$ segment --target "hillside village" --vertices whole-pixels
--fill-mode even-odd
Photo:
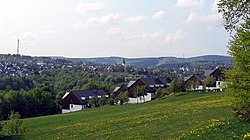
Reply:
[[[0,55],[0,71],[1,79],[0,90],[12,94],[11,92],[15,92],[13,96],[17,94],[20,100],[24,101],[22,106],[25,106],[28,111],[31,107],[27,101],[37,104],[36,110],[42,110],[35,113],[29,113],[20,108],[17,101],[12,101],[13,105],[9,104],[9,97],[4,93],[0,94],[1,98],[3,98],[2,106],[0,106],[6,112],[2,112],[5,120],[8,116],[9,112],[13,109],[17,110],[23,117],[31,117],[44,115],[55,114],[62,112],[69,112],[73,110],[80,110],[84,108],[89,108],[102,106],[107,103],[112,104],[141,103],[150,101],[155,99],[160,98],[179,91],[192,91],[196,92],[209,91],[217,91],[221,90],[220,85],[224,78],[222,72],[230,67],[223,67],[229,63],[215,62],[211,63],[203,62],[196,63],[200,65],[187,65],[183,63],[176,63],[178,67],[174,68],[144,67],[137,67],[127,63],[125,58],[119,60],[119,64],[99,64],[76,61],[73,62],[67,59],[54,58],[50,57],[36,57],[16,55]],[[45,97],[49,103],[45,106],[40,104],[40,100],[44,100]],[[31,92],[37,92],[42,95],[50,94],[46,97],[37,96]],[[41,106],[48,108],[52,108],[52,110],[41,109]],[[38,100],[32,100],[32,98],[38,98]],[[217,64],[218,68],[213,66]],[[23,92],[27,92],[28,96]],[[75,96],[76,93],[81,94]]]
[[[89,108],[97,107],[102,105],[103,100],[108,100],[112,95],[115,101],[122,93],[129,97],[125,101],[122,99],[118,99],[116,102],[117,105],[120,102],[136,104],[134,103],[144,103],[162,97],[162,95],[157,95],[157,92],[162,89],[167,89],[172,84],[174,80],[168,77],[161,77],[156,79],[148,78],[140,78],[135,81],[129,81],[126,86],[116,87],[111,95],[102,90],[98,89],[88,90],[79,90],[68,92],[62,97],[62,113],[65,113],[77,111]],[[180,85],[175,85],[174,90],[186,92],[187,91],[198,92],[221,91],[223,90],[222,86],[224,79],[223,73],[223,69],[218,67],[213,70],[206,70],[204,75],[196,75],[194,74],[188,77],[184,77],[181,81]],[[166,92],[164,96],[170,94],[175,91]],[[136,93],[140,89],[141,94]],[[94,103],[90,101],[94,99]],[[98,100],[101,101],[102,102],[98,102]]]

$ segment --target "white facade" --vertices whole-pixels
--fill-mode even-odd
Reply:
[[[135,98],[129,98],[128,104],[129,103],[133,104],[140,103],[144,103],[144,99],[145,97],[145,102],[151,101],[152,99],[152,93],[147,93],[147,95],[143,97],[143,96]]]
[[[62,113],[67,113],[72,112],[79,111],[84,109],[84,106],[83,105],[79,105],[71,104],[69,105],[70,107],[69,111],[68,109],[62,109]]]
[[[206,87],[206,90],[215,91],[223,91],[222,87],[220,86],[225,82],[221,81],[216,81],[216,86],[214,87]]]
[[[220,91],[224,90],[222,88],[222,85],[225,83],[222,81],[216,81],[216,87],[220,89]]]

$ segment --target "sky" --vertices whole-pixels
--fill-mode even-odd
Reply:
[[[218,0],[122,0],[0,0],[0,54],[15,54],[17,51],[17,39],[20,40],[20,55],[43,56],[54,56],[77,57],[83,58],[90,57],[105,57],[109,56],[132,57],[166,57],[170,56],[181,57],[188,57],[206,55],[228,55],[228,50],[227,45],[230,38],[229,33],[226,32],[223,26],[223,20],[220,14],[217,13],[217,6]]]

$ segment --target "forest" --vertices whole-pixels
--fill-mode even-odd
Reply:
[[[118,84],[122,85],[125,81],[125,77],[121,76],[114,76],[116,77],[108,76],[101,76],[98,74],[84,71],[81,67],[74,67],[72,68],[60,69],[46,70],[42,71],[39,75],[35,75],[24,77],[14,77],[8,76],[0,78],[0,111],[2,119],[7,119],[8,115],[12,110],[19,113],[22,118],[41,116],[52,114],[61,113],[61,99],[66,91],[84,89],[93,89],[98,88],[103,90],[110,94],[114,88]]]

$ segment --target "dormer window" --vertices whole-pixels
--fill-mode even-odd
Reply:
[[[155,86],[153,85],[149,85],[150,88],[151,86],[151,88]]]

